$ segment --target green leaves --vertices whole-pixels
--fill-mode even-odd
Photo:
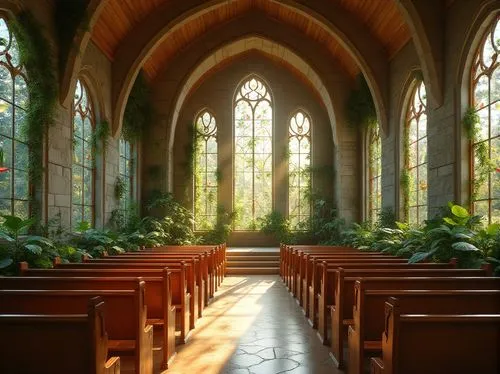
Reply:
[[[36,222],[36,218],[34,217],[24,220],[18,217],[9,215],[3,215],[4,221],[2,225],[5,230],[17,236],[22,231],[32,226]]]
[[[480,250],[475,246],[472,244],[465,242],[457,242],[452,244],[452,248],[459,251],[470,252],[475,252]]]
[[[460,218],[467,218],[470,216],[468,211],[464,208],[458,205],[453,205],[451,209],[452,213],[456,216]]]
[[[13,264],[13,259],[11,258],[5,258],[0,260],[0,269],[4,269],[8,267]]]

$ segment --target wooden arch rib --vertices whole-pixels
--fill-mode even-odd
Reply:
[[[114,135],[118,134],[121,128],[124,111],[128,96],[139,71],[153,52],[165,40],[181,27],[190,22],[194,22],[215,9],[235,3],[239,0],[213,0],[209,1],[193,0],[186,0],[185,2],[172,4],[168,6],[159,7],[155,12],[147,17],[120,45],[116,51],[112,74],[113,90],[112,94],[113,106],[113,131]],[[359,31],[365,29],[363,25],[349,13],[340,7],[332,12],[332,4],[326,4],[320,0],[309,0],[307,7],[296,1],[278,0],[268,0],[283,9],[293,10],[296,14],[313,21],[319,27],[326,32],[328,37],[336,39],[342,47],[348,51],[352,59],[352,63],[359,67],[366,77],[375,101],[380,122],[383,129],[387,129],[388,85],[387,77],[388,73],[387,55],[381,43],[369,34]],[[323,13],[326,17],[319,15]]]
[[[98,19],[108,0],[90,0],[86,11],[86,15],[78,27],[72,43],[72,46],[68,53],[67,60],[63,71],[61,71],[60,80],[60,101],[63,106],[68,105],[76,86],[76,78],[80,71],[82,62],[83,54],[91,38],[91,30]]]

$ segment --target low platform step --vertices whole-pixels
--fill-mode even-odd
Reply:
[[[226,274],[229,275],[251,275],[272,274],[279,274],[279,268],[254,267],[241,267],[233,268],[227,267],[226,270]]]
[[[234,262],[241,261],[278,261],[279,263],[279,255],[273,256],[252,256],[248,255],[242,256],[244,255],[238,255],[236,256],[228,254],[226,257],[228,262],[229,261]]]
[[[268,268],[269,267],[279,268],[279,261],[233,261],[232,259],[228,259],[227,263],[227,267],[231,268],[234,267],[256,267],[254,268],[264,267]]]
[[[267,256],[275,257],[278,256],[279,258],[280,252],[278,251],[231,251],[233,250],[225,252],[227,257],[234,256]]]

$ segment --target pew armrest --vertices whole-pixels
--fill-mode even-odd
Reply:
[[[370,363],[370,374],[383,374],[384,370],[384,365],[382,360],[378,357],[373,357],[375,358],[371,358]]]
[[[108,359],[104,366],[103,374],[120,374],[120,358],[118,357],[110,357],[112,358]]]
[[[153,325],[146,325],[143,332],[142,340],[140,350],[141,373],[153,373]]]

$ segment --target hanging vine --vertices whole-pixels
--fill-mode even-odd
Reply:
[[[494,170],[494,166],[489,156],[488,147],[487,142],[479,142],[480,126],[480,118],[474,107],[469,107],[466,111],[462,120],[463,125],[468,139],[474,144],[474,154],[473,156],[475,160],[474,165],[474,178],[472,179],[471,198],[472,201],[478,200],[477,199],[480,188],[488,179],[490,173]]]
[[[375,105],[368,85],[364,76],[360,73],[357,78],[356,88],[352,90],[347,101],[346,106],[347,121],[351,126],[356,127],[367,128],[377,124],[377,115]]]
[[[410,187],[413,181],[411,179],[409,171],[409,129],[405,122],[405,124],[403,127],[403,155],[404,165],[402,171],[401,169],[400,182],[401,191],[403,202],[403,213],[404,219],[409,219],[409,209],[410,201],[409,203],[410,193]]]
[[[25,123],[29,149],[29,178],[32,185],[37,187],[41,185],[43,170],[43,142],[47,135],[47,131],[53,120],[58,94],[58,81],[55,73],[52,47],[45,37],[41,26],[29,11],[23,11],[13,19],[11,27],[18,43],[21,63],[26,69],[28,78],[27,83],[29,94],[29,103],[26,114]],[[40,201],[36,197],[36,192],[31,190],[31,204],[32,214],[37,217],[41,209]]]
[[[124,114],[122,132],[124,139],[132,143],[141,140],[149,127],[153,117],[153,108],[151,103],[150,90],[145,74],[141,71],[138,75],[130,93],[125,110]]]

